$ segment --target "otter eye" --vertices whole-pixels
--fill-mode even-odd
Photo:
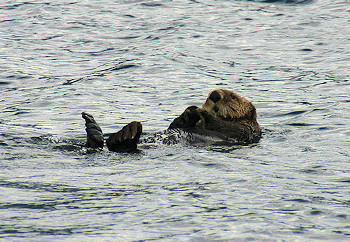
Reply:
[[[234,101],[236,98],[236,96],[235,95],[231,95],[231,97]]]

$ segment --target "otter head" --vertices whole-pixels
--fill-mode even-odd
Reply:
[[[255,107],[251,102],[235,93],[231,91],[222,89],[215,89],[209,93],[208,97],[206,101],[203,105],[202,108],[210,114],[217,117],[228,121],[232,120],[233,121],[250,122],[256,123],[256,111]]]

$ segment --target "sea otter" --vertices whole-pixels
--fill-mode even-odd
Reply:
[[[137,149],[138,144],[147,144],[157,142],[161,142],[165,144],[172,144],[184,141],[191,144],[201,142],[213,144],[213,143],[238,144],[246,144],[258,142],[261,136],[261,130],[257,121],[257,115],[255,106],[250,101],[231,91],[222,89],[215,89],[209,93],[208,97],[202,107],[190,106],[178,117],[173,120],[168,129],[163,132],[157,133],[150,137],[140,140],[142,130],[142,126],[140,122],[131,122],[125,126],[119,131],[110,135],[106,142],[107,146],[110,151],[121,152],[131,152]],[[86,146],[92,148],[103,148],[104,144],[103,132],[94,119],[90,114],[83,112],[82,115],[86,122],[87,141]]]

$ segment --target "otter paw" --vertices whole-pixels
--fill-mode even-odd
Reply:
[[[131,122],[116,133],[111,134],[111,135],[106,141],[108,149],[111,151],[118,152],[129,152],[133,151],[137,149],[137,144],[141,135],[142,131],[142,126],[140,122]]]
[[[195,127],[196,123],[200,120],[200,116],[197,110],[198,110],[198,107],[194,106],[190,106],[178,117],[174,119],[174,121],[170,124],[169,129],[180,128],[190,128]]]

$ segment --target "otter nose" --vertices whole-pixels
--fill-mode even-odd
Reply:
[[[220,99],[221,101],[221,97],[220,94],[216,91],[214,91],[210,94],[209,99],[210,99],[215,103],[219,101]]]

